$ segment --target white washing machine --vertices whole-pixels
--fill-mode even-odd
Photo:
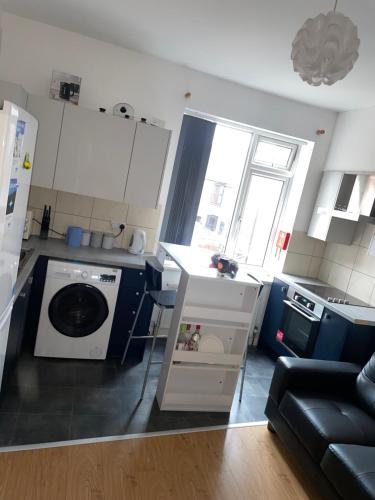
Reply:
[[[34,356],[87,359],[105,359],[108,346],[121,276],[121,270],[78,263],[49,260],[48,265],[38,329]]]

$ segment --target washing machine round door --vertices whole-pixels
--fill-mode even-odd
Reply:
[[[95,287],[88,284],[78,283],[66,286],[57,292],[52,299],[49,305],[49,319],[56,330],[65,336],[77,338],[87,336],[95,332],[101,327],[108,316],[109,312],[107,301],[102,292]]]

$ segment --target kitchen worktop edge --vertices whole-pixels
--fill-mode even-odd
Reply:
[[[139,255],[132,255],[125,250],[116,248],[111,250],[99,249],[95,249],[91,247],[81,247],[77,248],[71,247],[65,244],[64,240],[51,238],[47,240],[43,240],[33,235],[29,240],[24,240],[22,246],[23,250],[33,250],[33,252],[18,275],[15,290],[15,300],[24,286],[37,261],[40,256],[92,264],[100,266],[119,267],[125,267],[137,269],[143,269],[146,259],[154,255],[150,253]]]

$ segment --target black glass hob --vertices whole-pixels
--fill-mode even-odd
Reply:
[[[328,301],[328,302],[347,305],[361,306],[366,307],[371,307],[369,304],[354,297],[337,288],[327,285],[309,284],[301,283],[297,283],[305,289],[313,293],[323,299]]]

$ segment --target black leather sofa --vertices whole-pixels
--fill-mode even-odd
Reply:
[[[310,475],[323,498],[352,500],[375,499],[375,353],[363,369],[351,363],[336,362],[285,357],[280,357],[277,361],[271,385],[265,413],[269,421],[268,428],[277,434],[287,447],[296,457],[304,473]]]

